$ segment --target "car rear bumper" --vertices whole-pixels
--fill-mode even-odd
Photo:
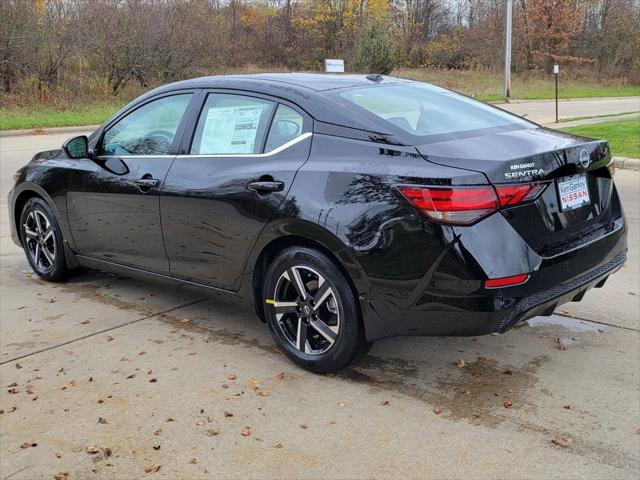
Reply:
[[[579,301],[590,288],[603,286],[609,276],[621,268],[626,259],[627,245],[627,228],[623,215],[605,228],[596,231],[544,257],[527,248],[525,243],[518,244],[517,239],[499,217],[493,221],[471,227],[475,232],[470,235],[466,232],[467,241],[460,235],[456,245],[442,255],[443,261],[424,275],[423,279],[404,289],[397,284],[392,287],[377,288],[370,300],[370,311],[363,309],[365,316],[373,311],[388,328],[390,335],[471,336],[504,332],[520,322],[537,315],[550,315],[559,305],[572,301]],[[530,274],[529,280],[521,285],[492,289],[483,289],[483,277],[490,269],[499,272],[495,277],[526,273]],[[477,242],[478,238],[493,238],[494,242]],[[490,237],[488,229],[505,234]],[[375,334],[367,333],[368,340],[375,340]],[[470,258],[469,253],[478,253]]]

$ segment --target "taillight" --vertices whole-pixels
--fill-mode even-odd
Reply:
[[[464,225],[469,225],[495,212],[501,207],[513,206],[519,203],[535,199],[544,189],[546,184],[532,184],[502,185],[494,187],[490,186],[456,187],[438,187],[404,186],[397,187],[403,196],[432,220],[442,223]]]
[[[533,184],[499,185],[495,187],[500,203],[501,207],[512,206],[527,201],[535,199],[547,185],[542,183],[536,183],[538,184]]]
[[[498,210],[499,202],[494,190],[491,186],[473,187],[414,187],[402,186],[398,189],[411,203],[422,211],[430,218],[436,221],[453,224],[470,224]]]

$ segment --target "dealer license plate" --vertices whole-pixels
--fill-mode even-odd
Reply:
[[[577,177],[572,177],[558,182],[558,190],[560,201],[561,210],[563,211],[575,209],[590,203],[590,200],[586,176],[579,176]]]

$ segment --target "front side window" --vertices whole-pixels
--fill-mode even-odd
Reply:
[[[168,154],[178,127],[191,98],[192,94],[180,94],[162,98],[148,103],[130,113],[107,130],[104,135],[100,155],[164,155]]]
[[[258,98],[231,94],[210,94],[205,103],[199,118],[191,148],[191,154],[251,154],[260,153],[266,130],[274,108],[274,102]]]
[[[350,89],[339,93],[341,97],[412,135],[424,136],[461,133],[497,127],[518,126],[522,128],[531,128],[533,124],[508,113],[451,91],[435,86],[417,83],[407,83],[405,84],[392,84]]]
[[[302,133],[304,119],[299,113],[286,105],[280,104],[277,109],[270,129],[265,148],[265,152],[268,152],[283,145],[297,137]]]

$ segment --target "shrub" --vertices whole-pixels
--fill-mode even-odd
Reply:
[[[396,55],[395,44],[391,32],[390,22],[380,19],[373,19],[365,22],[361,28],[356,43],[353,58],[353,66],[355,71],[361,72],[381,74],[389,74],[395,66],[396,62]]]

